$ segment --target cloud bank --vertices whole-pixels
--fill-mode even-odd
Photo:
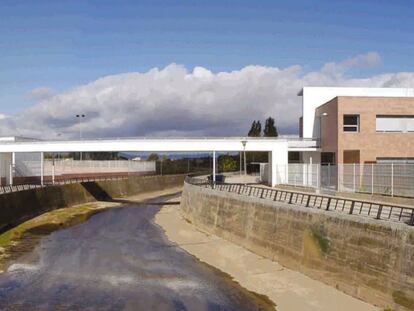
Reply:
[[[196,67],[191,71],[181,65],[171,64],[162,69],[155,68],[143,73],[136,72],[107,76],[65,92],[56,94],[48,88],[43,87],[31,91],[31,98],[37,103],[18,116],[0,118],[0,135],[21,135],[45,138],[78,138],[79,128],[75,115],[81,113],[86,115],[82,125],[83,136],[89,138],[139,136],[223,136],[246,135],[253,119],[264,119],[269,116],[275,117],[280,132],[286,134],[297,133],[298,119],[301,114],[301,99],[296,95],[303,86],[351,86],[374,87],[414,87],[414,73],[410,72],[393,73],[377,75],[366,78],[355,78],[348,76],[351,69],[376,66],[381,60],[377,53],[371,52],[348,59],[338,63],[327,63],[318,71],[305,72],[300,65],[283,68],[250,65],[235,71],[214,73],[204,67]]]

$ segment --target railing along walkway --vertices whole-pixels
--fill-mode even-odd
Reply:
[[[79,177],[56,181],[54,183],[48,182],[43,185],[37,184],[23,184],[15,185],[11,186],[11,185],[0,186],[0,195],[2,194],[14,192],[27,190],[46,187],[51,186],[55,186],[75,183],[90,182],[110,180],[117,180],[126,179],[129,177],[123,176],[115,176],[111,177]]]
[[[403,222],[409,225],[414,225],[414,207],[406,205],[350,198],[310,193],[279,189],[268,188],[236,183],[217,183],[214,185],[205,180],[198,178],[187,178],[186,182],[191,184],[214,189],[220,191],[225,191],[262,199],[284,202],[289,204],[303,206],[309,208],[314,208],[362,216],[371,217],[376,219]]]

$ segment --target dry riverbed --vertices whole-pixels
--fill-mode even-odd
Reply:
[[[242,286],[249,290],[268,297],[276,304],[278,311],[286,310],[290,311],[301,310],[313,311],[350,310],[372,311],[380,309],[374,306],[347,295],[334,288],[312,279],[300,273],[286,268],[275,262],[257,255],[243,248],[221,238],[202,231],[184,219],[179,210],[179,206],[165,205],[155,217],[155,221],[165,232],[169,240],[204,262],[228,274]]]

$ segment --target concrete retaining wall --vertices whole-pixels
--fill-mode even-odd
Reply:
[[[136,195],[141,193],[167,189],[183,185],[184,179],[184,175],[171,175],[167,176],[132,177],[128,179],[80,183],[34,189],[4,194],[0,195],[0,231],[3,231],[20,223],[45,212],[55,209],[100,200],[109,200],[116,198]]]
[[[185,184],[182,196],[181,207],[184,217],[203,229],[232,241],[258,254],[276,261],[290,268],[301,272],[335,287],[351,295],[383,307],[390,307],[396,310],[414,310],[414,228],[407,225],[373,220],[367,218],[289,205],[284,203],[243,196]]]

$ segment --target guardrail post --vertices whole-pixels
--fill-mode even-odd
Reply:
[[[328,198],[327,207],[326,205],[326,210],[329,211],[330,204],[331,202],[331,198]]]
[[[414,226],[414,210],[413,208],[411,215],[409,223],[409,225]]]
[[[381,219],[381,215],[383,206],[381,205],[379,205],[379,206],[376,219]]]
[[[266,189],[262,188],[262,190],[260,198],[264,199],[263,198],[264,190]]]
[[[293,196],[293,192],[291,192],[290,195],[289,202],[287,203],[292,204]]]
[[[354,207],[355,205],[355,201],[352,201],[350,210],[349,214],[353,214]]]

